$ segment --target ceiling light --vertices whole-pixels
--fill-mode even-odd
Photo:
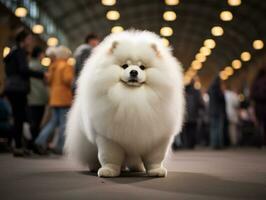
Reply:
[[[55,37],[50,37],[47,41],[47,45],[50,46],[57,46],[59,42],[57,38]]]
[[[116,0],[103,0],[101,1],[103,5],[108,6],[112,6],[116,4]]]
[[[120,17],[120,15],[118,11],[112,10],[110,12],[109,10],[106,14],[107,19],[112,20],[118,20]]]
[[[167,37],[172,35],[173,33],[173,29],[170,27],[162,27],[160,30],[160,34],[163,36]]]
[[[195,70],[191,68],[191,69],[188,70],[187,73],[188,76],[192,77],[196,75],[197,71],[195,71]]]
[[[180,0],[165,0],[165,4],[168,5],[172,5],[170,6],[174,5],[178,5],[179,1]]]
[[[221,71],[219,74],[220,78],[223,80],[227,80],[228,78],[228,76],[225,71]]]
[[[111,30],[112,33],[116,33],[121,32],[124,30],[122,26],[114,26]]]
[[[233,75],[234,71],[232,67],[228,66],[229,67],[226,67],[224,71],[225,71],[225,73],[229,76]]]
[[[231,6],[237,6],[241,5],[241,0],[228,0],[228,4]]]
[[[201,89],[201,83],[198,81],[197,80],[194,84],[194,88],[198,90]]]
[[[206,56],[209,56],[211,54],[211,50],[208,48],[204,46],[200,48],[200,53]]]
[[[3,58],[5,58],[10,52],[11,51],[10,47],[4,47],[3,52]]]
[[[222,36],[224,32],[222,27],[218,26],[214,26],[211,30],[212,35],[217,36]]]
[[[197,53],[195,57],[196,60],[200,62],[205,62],[206,60],[206,56],[205,55],[201,53]]]
[[[191,77],[189,76],[184,76],[184,84],[186,85],[190,84],[191,80]]]
[[[169,47],[169,40],[165,38],[162,38],[163,45],[167,47],[168,45]]]
[[[220,19],[224,21],[231,21],[233,18],[233,14],[229,11],[222,11],[220,14]]]
[[[39,34],[43,33],[44,29],[43,25],[39,24],[35,24],[32,28],[33,33],[38,34]]]
[[[27,14],[27,9],[24,7],[18,7],[17,9],[16,7],[15,14],[17,17],[25,17]]]
[[[67,63],[72,66],[74,66],[76,63],[76,59],[72,57],[70,57],[69,59],[68,57]]]
[[[41,60],[41,64],[44,66],[48,67],[51,63],[51,59],[49,57],[45,57]]]
[[[241,60],[246,62],[250,60],[251,58],[251,54],[248,52],[242,52],[240,58],[241,56]]]
[[[202,63],[196,60],[194,60],[191,65],[194,70],[200,70],[202,67]]]
[[[232,67],[235,69],[240,69],[242,66],[242,64],[240,60],[236,59],[232,61]]]
[[[254,39],[253,44],[254,49],[258,50],[263,48],[264,46],[264,44],[262,40],[255,40]]]
[[[165,11],[163,15],[164,20],[169,21],[174,21],[176,18],[176,13],[173,11]]]
[[[204,46],[210,49],[213,49],[216,45],[215,41],[212,39],[206,39],[204,42]]]

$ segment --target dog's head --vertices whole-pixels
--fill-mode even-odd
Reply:
[[[149,73],[148,73],[151,69],[155,69],[160,61],[162,61],[161,53],[158,47],[159,45],[155,43],[159,41],[156,37],[156,42],[153,41],[154,38],[148,38],[144,33],[138,33],[139,35],[143,34],[144,37],[140,37],[137,33],[133,34],[132,33],[125,36],[121,34],[121,38],[118,37],[113,40],[111,45],[108,51],[108,53],[112,58],[113,65],[116,65],[120,70],[120,78],[119,80],[127,86],[138,87],[146,83],[147,78],[148,80]]]
[[[98,85],[102,89],[109,89],[117,85],[127,88],[136,89],[144,87],[142,86],[152,87],[158,89],[165,90],[165,87],[173,87],[177,81],[182,81],[177,72],[181,70],[180,66],[176,59],[172,56],[170,48],[164,46],[160,37],[153,33],[146,31],[124,31],[124,32],[112,34],[104,39],[102,43],[95,49],[91,57],[86,64],[87,69],[95,81],[94,85]]]

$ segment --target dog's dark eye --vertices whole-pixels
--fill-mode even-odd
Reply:
[[[128,64],[125,64],[121,66],[123,67],[121,68],[126,69],[128,66]]]
[[[140,69],[144,70],[145,68],[145,66],[141,65],[140,64]]]

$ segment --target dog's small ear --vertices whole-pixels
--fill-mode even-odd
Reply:
[[[154,51],[157,57],[161,57],[160,51],[158,49],[156,44],[153,43],[152,42],[151,47]]]
[[[109,52],[111,55],[114,51],[118,44],[118,42],[117,41],[113,41],[111,46],[109,50]]]

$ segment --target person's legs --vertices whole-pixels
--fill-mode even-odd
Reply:
[[[40,131],[40,124],[43,117],[44,111],[44,106],[31,106],[29,107],[30,121],[30,126],[32,137],[32,141],[35,141],[36,137],[37,138]]]
[[[211,147],[215,149],[219,149],[223,147],[224,141],[224,122],[223,118],[220,116],[214,116],[216,117],[211,117],[210,122],[210,137]]]
[[[69,109],[68,107],[62,107],[64,108],[59,108],[59,135],[56,149],[61,153],[62,153],[63,148],[65,139],[64,132],[65,132],[66,118],[67,113]]]
[[[187,148],[188,148],[188,136],[189,138],[188,133],[188,123],[186,122],[183,127],[181,134],[182,147]]]
[[[44,128],[42,130],[37,138],[36,137],[35,144],[40,145],[44,147],[46,147],[47,143],[46,145],[48,139],[50,135],[54,130],[58,124],[59,122],[59,112],[58,108],[52,108],[52,114],[51,118]]]
[[[173,150],[177,150],[177,149],[182,147],[182,145],[181,134],[177,134],[174,139],[172,146]]]
[[[230,143],[231,145],[236,146],[238,143],[238,138],[237,125],[236,123],[230,122],[229,125],[229,129]]]
[[[230,144],[229,130],[228,129],[229,123],[227,117],[225,117],[222,115],[220,116],[222,121],[221,123],[224,123],[220,126],[222,126],[223,132],[222,136],[223,138],[222,144],[224,144],[221,146],[229,146]]]
[[[9,94],[8,97],[12,110],[13,117],[14,123],[13,137],[15,141],[15,145],[17,149],[21,149],[22,147],[23,126],[23,124],[24,120],[25,122],[26,115],[27,97],[23,94]]]
[[[209,146],[210,144],[210,122],[203,122],[200,128],[201,136],[202,136],[201,140],[202,142],[200,143],[204,146]]]
[[[44,110],[44,106],[29,106],[29,119],[31,135],[31,140],[29,142],[29,149],[34,149],[34,142],[38,136],[38,135],[40,131],[40,124],[43,117]]]
[[[197,124],[194,122],[190,122],[188,125],[187,134],[188,132],[188,148],[193,149],[195,147],[196,139]]]
[[[217,124],[217,140],[218,148],[222,148],[224,145],[224,133],[225,123],[223,117],[224,116],[220,116],[218,119]]]
[[[212,116],[210,119],[210,144],[212,148],[217,148],[218,144],[217,143],[218,133],[219,135],[218,130],[218,122],[217,124],[218,120],[217,117]]]

